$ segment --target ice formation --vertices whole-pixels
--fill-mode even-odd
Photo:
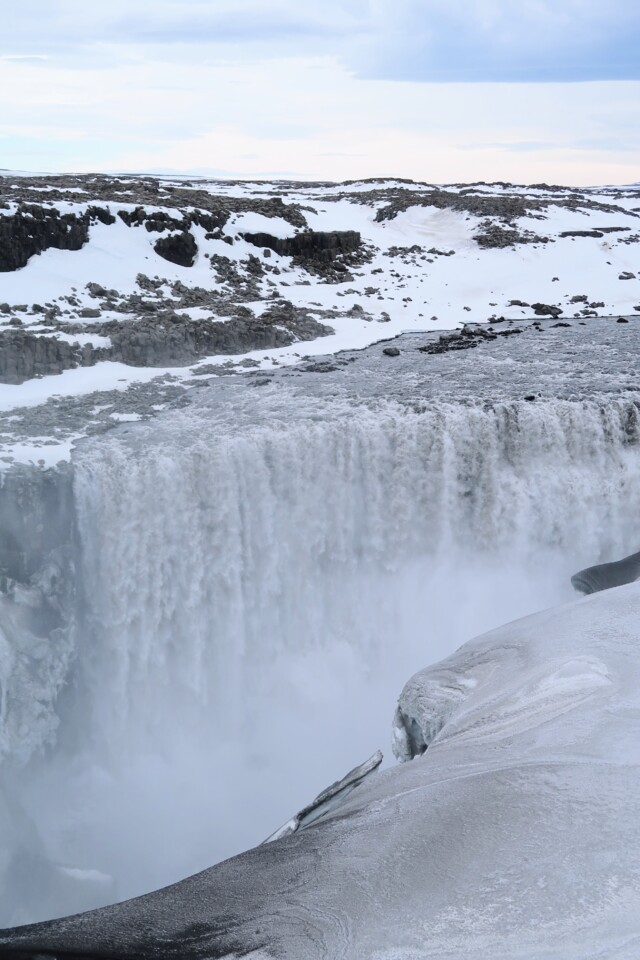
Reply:
[[[640,707],[640,679],[637,656],[640,588],[633,583],[510,623],[469,643],[443,663],[419,673],[407,684],[399,702],[403,725],[410,716],[428,750],[420,757],[367,778],[335,811],[307,829],[248,852],[157,893],[82,916],[0,934],[0,956],[32,958],[43,954],[155,958],[252,956],[302,960],[331,957],[415,960],[422,958],[521,960],[633,960],[640,946],[637,919],[640,902],[637,856],[640,750],[633,726]]]

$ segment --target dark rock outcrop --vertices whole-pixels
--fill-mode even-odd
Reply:
[[[511,247],[519,244],[548,243],[549,238],[527,230],[520,230],[511,224],[500,224],[489,221],[485,221],[481,224],[479,232],[473,237],[479,246],[486,249]]]
[[[522,328],[513,326],[506,329],[497,331],[491,326],[470,326],[466,325],[460,330],[440,335],[437,340],[417,348],[418,352],[429,354],[440,354],[477,348],[483,341],[493,341],[501,337],[507,337],[522,333]],[[503,318],[496,318],[491,323],[508,322]]]
[[[207,356],[240,354],[259,349],[271,349],[332,334],[334,329],[319,322],[306,311],[288,304],[270,307],[259,319],[240,308],[231,322],[209,319],[196,319],[167,311],[133,320],[111,321],[81,328],[83,332],[93,332],[111,339],[111,346],[93,346],[90,342],[82,345],[50,335],[35,334],[18,328],[0,332],[0,383],[21,383],[30,378],[60,373],[67,369],[92,365],[103,360],[112,360],[139,367],[185,366]],[[73,335],[78,329],[70,326],[65,330]]]
[[[0,272],[10,272],[24,267],[31,257],[50,248],[65,250],[80,250],[88,240],[90,225],[97,221],[106,224],[114,223],[115,219],[108,210],[98,207],[89,207],[84,213],[74,214],[61,214],[57,209],[30,204],[21,204],[15,213],[8,215],[0,215]]]
[[[531,305],[536,316],[544,316],[557,317],[563,313],[563,309],[554,305],[550,305],[538,302]]]
[[[147,231],[160,233],[179,230],[186,232],[194,225],[200,226],[216,237],[222,237],[221,231],[228,219],[229,213],[222,209],[212,211],[196,210],[182,214],[182,216],[172,216],[164,211],[148,210],[140,206],[131,211],[123,210],[117,212],[119,217],[128,227],[137,227],[144,226]]]
[[[109,353],[110,359],[137,366],[157,366],[184,365],[210,355],[233,355],[259,349],[270,349],[289,345],[300,340],[308,340],[331,334],[334,330],[293,307],[293,313],[277,309],[258,318],[239,316],[231,322],[186,319],[179,316],[102,325],[101,330],[112,339],[112,347]]]
[[[571,238],[582,237],[601,238],[604,236],[604,232],[598,229],[593,229],[591,230],[586,230],[564,231],[558,235],[562,238]]]
[[[281,255],[297,257],[303,260],[310,260],[330,262],[342,254],[350,254],[356,252],[361,247],[361,235],[356,231],[334,231],[330,232],[316,231],[306,231],[287,238],[278,238],[267,233],[246,233],[242,235],[246,241],[258,247],[270,249]]]
[[[157,254],[169,262],[185,267],[192,267],[198,252],[198,247],[193,235],[189,232],[181,232],[181,233],[158,239],[154,245],[154,249]]]
[[[16,384],[31,378],[60,373],[65,370],[93,362],[94,349],[89,346],[82,347],[77,343],[70,343],[52,336],[38,335],[18,328],[0,332],[0,382]]]

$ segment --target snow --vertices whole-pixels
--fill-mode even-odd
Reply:
[[[277,192],[289,203],[298,204],[312,230],[358,230],[373,252],[372,260],[352,270],[353,278],[340,283],[327,283],[274,252],[264,265],[280,269],[256,280],[261,299],[246,304],[260,317],[276,294],[310,310],[335,332],[328,337],[272,350],[256,350],[243,355],[203,357],[189,369],[128,370],[124,377],[129,384],[148,382],[150,376],[169,375],[189,386],[194,373],[207,369],[252,362],[267,370],[297,363],[301,356],[316,356],[362,348],[408,331],[445,330],[503,315],[517,319],[533,316],[531,307],[509,306],[511,300],[558,304],[569,318],[585,307],[569,302],[577,293],[586,295],[589,303],[604,303],[601,313],[632,315],[640,299],[637,280],[620,281],[620,273],[637,271],[635,245],[624,240],[638,232],[637,198],[631,188],[606,188],[578,193],[567,190],[552,194],[542,188],[478,184],[471,189],[476,196],[549,199],[540,216],[516,220],[515,227],[549,236],[553,242],[517,245],[514,249],[481,249],[474,239],[482,218],[462,211],[413,204],[390,219],[375,221],[378,210],[402,191],[410,188],[417,197],[435,188],[427,184],[407,184],[391,179],[349,184],[237,183],[172,177],[161,181],[180,189],[206,191],[228,199],[271,198]],[[119,210],[134,211],[136,202],[96,201],[117,216],[114,225],[93,224],[88,243],[79,251],[48,250],[32,258],[24,269],[0,275],[0,302],[58,304],[75,326],[96,321],[79,315],[84,307],[101,307],[100,322],[130,320],[138,314],[110,309],[87,291],[87,283],[97,283],[126,297],[143,294],[137,281],[140,273],[163,280],[158,292],[170,307],[178,302],[170,290],[173,283],[213,290],[233,300],[234,294],[217,284],[210,257],[227,257],[242,272],[249,256],[257,256],[256,248],[239,238],[240,233],[263,231],[285,238],[298,232],[287,220],[250,211],[232,213],[223,233],[236,239],[232,246],[219,239],[207,239],[204,227],[191,228],[200,250],[193,268],[180,267],[159,257],[152,248],[159,235],[140,227],[128,227],[117,215]],[[90,374],[72,372],[17,387],[0,386],[0,409],[41,402],[54,395],[74,396],[87,391]],[[95,389],[122,389],[122,371],[116,364],[95,370]],[[561,231],[607,226],[628,227],[628,232],[607,234],[602,238],[559,238]],[[233,322],[227,310],[217,317],[214,305],[179,307],[192,320]],[[89,202],[76,202],[77,186],[64,188],[69,197],[46,204],[62,212],[85,213]],[[57,331],[59,339],[108,347],[107,336]],[[44,332],[40,315],[24,310],[13,310],[27,331]],[[163,205],[161,195],[144,209],[176,216],[180,211]],[[594,202],[614,204],[619,210],[586,208]],[[582,197],[576,210],[561,205],[563,201]],[[391,248],[410,248],[417,244],[423,252],[399,253]],[[460,195],[463,185],[443,188]],[[135,178],[122,178],[122,185],[135,184]],[[9,313],[0,320],[9,328]],[[70,311],[69,296],[77,298]]]
[[[365,195],[394,181],[350,185],[218,184],[193,177],[193,188],[233,198],[281,196],[300,205],[312,230],[359,230],[373,257],[335,285],[273,253],[244,304],[258,316],[280,296],[308,309],[335,334],[283,348],[204,358],[188,367],[142,368],[107,362],[0,388],[3,433],[0,460],[50,466],[71,458],[85,620],[54,641],[18,631],[0,636],[0,745],[5,754],[32,762],[17,784],[38,821],[44,864],[82,862],[55,875],[89,888],[114,885],[103,897],[130,896],[186,874],[258,841],[338,774],[384,743],[397,692],[408,675],[479,630],[570,595],[569,575],[581,566],[636,549],[639,494],[637,325],[603,320],[559,332],[552,323],[464,354],[427,358],[414,334],[497,316],[531,317],[530,307],[508,307],[509,299],[561,304],[571,317],[570,297],[584,293],[614,316],[638,305],[638,282],[617,277],[640,266],[624,232],[599,238],[559,238],[559,232],[610,225],[638,231],[637,198],[615,189],[591,195],[628,211],[585,211],[550,204],[541,219],[521,218],[515,226],[554,238],[555,242],[482,250],[475,241],[479,217],[416,203],[388,221],[375,221],[382,202]],[[143,901],[10,936],[42,952],[144,953],[138,938],[186,942],[186,930],[214,931],[208,955],[459,960],[637,960],[637,843],[639,672],[636,662],[639,584],[505,626],[412,676],[401,692],[393,729],[397,764],[362,782],[284,829],[305,828]],[[241,271],[260,251],[244,241],[207,240],[204,228],[192,228],[200,250],[192,269],[171,264],[154,254],[155,235],[118,221],[93,226],[83,251],[47,251],[13,274],[0,274],[0,302],[75,304],[59,325],[84,323],[74,312],[100,305],[87,283],[160,303],[137,275],[154,276],[173,307],[172,282],[217,291],[227,308],[237,293],[218,283],[208,257],[225,256]],[[379,348],[337,359],[333,374],[292,370],[247,381],[214,374],[294,366],[304,359],[366,347],[404,332],[400,356],[388,361]],[[298,231],[280,218],[234,213],[223,232],[263,231],[289,237]],[[41,916],[99,902],[61,889],[54,908],[28,890],[19,906]],[[11,810],[0,838],[0,859],[21,854]],[[66,332],[52,324],[48,335],[108,347],[109,337]],[[234,320],[202,305],[178,309],[192,320]],[[44,334],[43,313],[13,310],[30,333]],[[105,309],[98,322],[136,319],[137,314]],[[507,195],[546,197],[544,189],[509,187]],[[502,197],[499,185],[478,185],[476,193]],[[54,202],[62,212],[87,209],[70,200]],[[59,727],[61,745],[40,756]]]
[[[131,383],[148,382],[161,375],[174,373],[184,376],[184,368],[138,368],[111,361],[102,361],[90,367],[80,367],[66,370],[59,374],[28,380],[19,385],[0,384],[0,411],[20,407],[33,407],[59,396],[71,397],[84,395],[103,390],[115,390],[124,391]]]
[[[76,343],[82,346],[89,344],[96,348],[103,347],[107,347],[111,346],[111,338],[95,334],[85,334],[79,333],[69,334],[57,331],[53,334],[56,338],[72,344]],[[30,331],[33,332],[34,328],[30,326]]]
[[[180,944],[184,956],[197,956],[186,943],[187,931],[197,925],[199,949],[230,957],[238,953],[306,960],[338,956],[384,960],[487,960],[635,960],[640,945],[637,799],[640,788],[640,740],[636,734],[640,704],[640,669],[637,656],[640,586],[631,584],[525,618],[472,640],[445,661],[416,675],[402,692],[401,708],[419,718],[428,748],[423,756],[367,777],[346,800],[308,828],[227,861],[160,892],[85,915],[3,934],[0,943],[30,953],[85,950],[131,956],[150,944]]]
[[[287,221],[278,217],[269,217],[250,211],[234,215],[230,218],[225,227],[225,233],[234,236],[238,236],[243,233],[267,233],[277,238],[287,238],[293,236],[297,230]]]

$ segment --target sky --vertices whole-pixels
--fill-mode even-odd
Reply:
[[[31,171],[176,172],[235,178],[339,180],[392,175],[432,182],[495,180],[575,184],[624,183],[640,181],[640,4],[635,0],[282,0],[113,0],[97,5],[82,0],[25,0],[6,9],[0,39],[0,168]]]

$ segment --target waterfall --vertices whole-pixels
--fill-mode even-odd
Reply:
[[[640,423],[637,397],[486,403],[366,401],[293,397],[270,389],[243,393],[242,406],[197,402],[147,424],[136,424],[85,442],[75,455],[74,484],[81,596],[69,682],[58,702],[61,718],[57,744],[44,760],[34,760],[32,810],[37,814],[36,792],[54,784],[55,803],[40,825],[54,854],[81,850],[100,869],[118,876],[120,897],[140,892],[257,842],[318,790],[379,746],[386,747],[395,698],[409,673],[439,658],[476,633],[544,605],[571,598],[568,576],[581,566],[639,549]]]
[[[182,691],[190,704],[214,703],[234,724],[233,708],[241,703],[247,677],[288,652],[321,651],[333,638],[346,642],[366,661],[388,642],[389,622],[380,614],[390,585],[401,570],[418,561],[433,571],[445,564],[464,570],[471,559],[532,563],[545,551],[566,555],[568,571],[581,562],[636,548],[640,479],[637,450],[638,412],[634,402],[621,400],[573,402],[556,400],[543,403],[514,402],[491,405],[434,404],[417,409],[389,402],[325,412],[321,420],[299,408],[294,422],[266,418],[234,433],[197,411],[184,411],[159,431],[138,431],[89,445],[78,459],[75,481],[87,606],[87,676],[110,738],[129,729],[137,707],[152,729],[168,698]]]

